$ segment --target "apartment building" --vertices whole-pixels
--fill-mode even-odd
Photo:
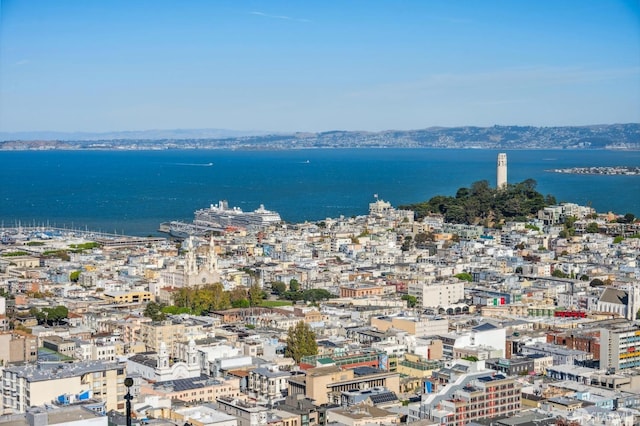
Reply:
[[[124,396],[126,392],[124,384],[125,374],[125,365],[118,363],[96,362],[87,362],[28,365],[9,367],[3,371],[2,394],[5,413],[18,413],[25,412],[28,407],[49,404],[63,394],[79,394],[90,390],[93,398],[106,402],[106,410],[124,410],[125,403]]]
[[[424,308],[436,308],[440,307],[445,308],[449,307],[464,299],[464,281],[457,280],[449,280],[441,282],[424,282],[410,283],[408,290],[409,295],[416,296],[418,305]]]
[[[150,292],[146,291],[114,291],[110,292],[104,292],[103,295],[104,300],[111,304],[137,304],[146,303],[150,301],[154,300],[154,296]]]
[[[235,398],[222,396],[217,398],[218,410],[229,415],[234,416],[237,420],[237,426],[266,426],[268,423],[268,416],[269,408]]]
[[[640,367],[640,325],[629,323],[620,323],[601,329],[600,334],[600,368],[604,370],[621,370]]]
[[[4,332],[0,333],[0,365],[7,365],[11,363],[24,362],[28,363],[35,362],[37,359],[38,342],[36,337],[30,334],[16,331],[11,332]]]
[[[385,332],[391,328],[401,330],[416,336],[429,336],[443,334],[447,333],[449,328],[449,323],[448,318],[427,316],[382,316],[371,318],[371,325],[381,331]]]
[[[288,380],[291,376],[291,373],[284,371],[280,371],[276,368],[268,368],[260,367],[249,371],[247,390],[250,396],[270,404],[284,400],[286,396],[288,388]]]
[[[185,325],[182,323],[169,320],[161,321],[140,324],[140,339],[144,344],[147,351],[159,352],[162,343],[164,342],[171,355],[175,355],[175,343],[186,340],[185,333]]]
[[[368,389],[376,387],[384,387],[395,394],[399,393],[400,381],[398,373],[386,372],[370,367],[358,367],[350,369],[343,369],[337,366],[311,368],[306,371],[306,375],[293,375],[289,380],[289,395],[302,395],[315,401],[315,405],[328,404],[340,404],[342,392],[357,389]]]
[[[519,413],[521,409],[521,395],[520,386],[515,379],[499,374],[492,373],[481,376],[458,388],[454,387],[442,389],[446,392],[439,398],[431,399],[423,406],[425,418],[435,421],[440,425],[453,426],[461,426],[477,420],[495,417],[508,417]]]
[[[141,392],[148,395],[157,395],[163,399],[178,400],[191,403],[206,402],[215,402],[217,397],[237,398],[240,394],[240,382],[238,378],[222,379],[214,379],[207,376],[201,376],[194,378],[185,378],[146,384],[141,387]]]

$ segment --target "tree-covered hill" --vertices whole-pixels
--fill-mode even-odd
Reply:
[[[557,203],[552,195],[545,196],[535,190],[537,183],[534,179],[528,179],[520,183],[509,184],[506,188],[499,190],[490,187],[489,182],[485,180],[474,182],[470,188],[463,187],[458,189],[455,197],[438,195],[431,198],[430,200],[414,204],[398,206],[402,209],[414,210],[418,219],[432,213],[442,214],[447,222],[463,224],[481,224],[487,226],[507,220],[523,220],[534,215],[543,207]]]

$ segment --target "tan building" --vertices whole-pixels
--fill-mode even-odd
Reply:
[[[339,404],[341,401],[341,392],[356,389],[366,389],[374,387],[386,387],[388,390],[397,394],[399,391],[400,383],[399,374],[391,372],[377,372],[369,374],[356,375],[354,369],[343,369],[337,366],[322,367],[312,368],[306,371],[306,375],[294,375],[289,380],[289,395],[302,395],[315,401],[316,405],[331,403]],[[376,368],[371,371],[379,371]],[[365,369],[370,367],[360,367]]]
[[[123,410],[125,406],[124,396],[126,392],[124,384],[125,374],[125,365],[118,363],[93,362],[62,363],[46,365],[28,365],[17,367],[9,367],[4,370],[2,384],[4,413],[18,413],[25,412],[28,407],[49,404],[60,396],[66,394],[74,395],[87,391],[91,391],[92,397],[105,402],[107,411],[114,410]]]
[[[10,363],[24,362],[31,363],[37,360],[38,341],[36,337],[30,334],[17,331],[0,333],[0,365],[6,365]]]
[[[348,426],[386,425],[393,424],[400,424],[399,414],[380,408],[363,404],[358,405],[334,409],[327,410],[327,422],[334,422]]]
[[[159,352],[161,343],[164,342],[171,355],[175,355],[175,343],[186,340],[185,325],[181,323],[174,322],[169,320],[146,323],[140,323],[140,339],[144,344],[147,350],[148,351]]]
[[[76,348],[76,344],[74,341],[66,340],[61,337],[55,335],[53,336],[49,336],[42,338],[43,347],[54,351],[71,358],[75,357]]]
[[[258,405],[250,402],[234,398],[226,397],[219,397],[217,400],[218,410],[223,412],[236,418],[239,426],[262,426],[266,425],[269,411],[267,407]]]
[[[384,286],[368,284],[355,284],[351,285],[345,286],[340,286],[340,298],[359,298],[375,296],[379,296],[384,294]]]
[[[398,362],[397,368],[397,372],[403,376],[411,377],[424,378],[431,377],[433,371],[443,367],[441,362],[426,360],[416,355],[410,354],[406,354],[404,360]]]
[[[381,317],[371,317],[371,325],[379,330],[384,332],[392,328],[403,330],[410,334],[418,336],[424,336],[444,334],[448,333],[449,325],[447,318],[437,318],[424,316],[416,317],[381,316]]]
[[[103,293],[103,299],[109,303],[114,304],[139,304],[146,303],[150,301],[154,300],[154,296],[150,292],[146,291],[130,291],[128,292],[107,292]]]
[[[12,264],[13,264],[18,268],[36,268],[40,266],[40,260],[38,257],[28,256],[14,256],[10,258]]]
[[[202,376],[195,378],[185,378],[177,380],[173,380],[141,385],[141,395],[156,395],[166,399],[179,400],[186,402],[215,402],[217,397],[222,397],[237,398],[240,393],[240,381],[238,378],[224,379],[214,379]]]

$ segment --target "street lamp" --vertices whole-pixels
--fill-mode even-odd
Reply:
[[[128,377],[124,379],[124,384],[127,389],[127,392],[124,398],[125,398],[126,402],[126,426],[130,426],[132,425],[131,414],[131,401],[133,398],[130,393],[130,389],[133,384],[133,379],[129,377]]]

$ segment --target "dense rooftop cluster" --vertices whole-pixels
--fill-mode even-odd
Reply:
[[[254,230],[238,229],[177,241],[161,238],[133,238],[76,231],[39,228],[2,228],[0,251],[0,354],[3,385],[0,424],[27,424],[32,419],[91,418],[92,424],[124,424],[127,391],[132,395],[133,420],[165,425],[270,425],[319,424],[346,425],[410,423],[452,425],[603,424],[633,425],[640,419],[640,279],[640,222],[572,204],[546,206],[524,222],[504,222],[500,228],[448,223],[440,213],[420,216],[376,199],[365,216],[330,218],[315,223],[273,224]],[[130,389],[123,384],[127,376],[134,380]]]

